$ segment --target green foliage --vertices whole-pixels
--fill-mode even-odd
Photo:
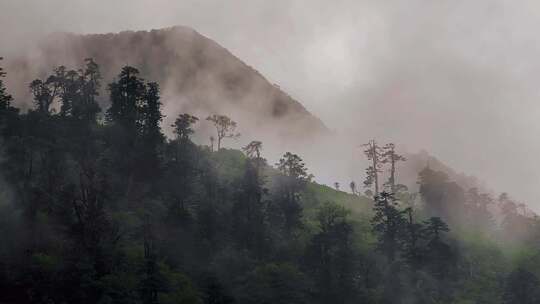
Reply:
[[[348,211],[342,207],[331,203],[327,203],[320,207],[316,217],[320,231],[313,236],[307,248],[306,257],[306,272],[310,274],[317,290],[315,297],[317,303],[345,303],[352,302],[357,296],[358,290],[355,279],[359,275],[352,245],[352,226],[347,222]]]
[[[5,86],[2,79],[6,74],[1,66],[0,67],[0,110],[4,110],[10,107],[10,103],[13,99],[11,95],[9,95]],[[0,61],[3,60],[2,56],[1,58],[0,56]]]
[[[309,293],[308,278],[297,269],[294,265],[288,264],[281,264],[272,263],[259,266],[249,273],[242,279],[243,283],[241,288],[238,292],[239,296],[238,302],[248,304],[269,303],[298,304],[309,303]]]
[[[397,204],[394,199],[392,194],[382,192],[380,195],[375,197],[375,204],[374,209],[375,213],[372,220],[373,225],[373,229],[378,238],[378,248],[386,257],[390,263],[393,263],[399,251],[401,250],[400,235],[405,228],[405,222],[403,212],[397,208]]]
[[[196,117],[186,113],[184,113],[179,115],[175,122],[171,127],[173,127],[173,131],[177,137],[179,139],[183,141],[187,141],[194,132],[193,126],[199,119]]]
[[[303,161],[298,155],[286,152],[276,165],[280,173],[277,178],[278,189],[275,194],[271,208],[273,224],[282,228],[287,238],[294,237],[294,235],[302,226],[302,207],[300,201],[302,193],[305,188],[307,183],[311,180],[311,175],[307,174],[307,169]]]
[[[161,264],[160,267],[166,282],[165,291],[158,295],[158,302],[165,304],[195,304],[202,303],[199,292],[196,289],[189,278],[180,272],[176,272],[171,269],[165,264]]]
[[[101,81],[99,66],[91,59],[86,59],[81,69],[55,68],[50,76],[31,82],[35,108],[23,114],[14,107],[0,75],[0,110],[2,151],[0,188],[0,232],[4,241],[0,253],[0,303],[206,303],[210,304],[257,303],[536,303],[539,273],[538,221],[522,211],[523,207],[502,194],[497,201],[501,209],[500,230],[495,229],[498,219],[489,212],[496,202],[488,195],[472,189],[466,192],[442,173],[426,168],[419,175],[421,205],[415,195],[397,183],[395,162],[404,160],[390,143],[381,149],[371,140],[365,153],[372,162],[366,186],[376,185],[383,165],[389,165],[391,177],[386,185],[393,193],[381,192],[373,199],[357,194],[356,185],[352,184],[353,195],[315,183],[301,157],[287,151],[273,168],[264,160],[261,141],[252,141],[241,151],[221,148],[221,139],[236,137],[237,123],[223,115],[210,116],[218,135],[218,152],[191,141],[198,118],[182,113],[173,124],[175,139],[164,138],[160,125],[162,119],[159,85],[140,78],[137,68],[126,66],[109,86],[109,105],[104,123],[100,119],[99,96]],[[503,247],[510,239],[512,247]]]

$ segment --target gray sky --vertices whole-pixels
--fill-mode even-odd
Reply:
[[[6,53],[29,44],[36,37],[55,30],[86,33],[159,28],[175,25],[190,26],[221,44],[300,101],[331,128],[349,137],[351,142],[363,143],[373,136],[382,141],[395,141],[410,152],[425,149],[460,171],[476,175],[497,191],[507,191],[540,210],[540,140],[537,136],[540,130],[540,5],[537,1],[483,0],[470,1],[460,0],[349,0],[337,1],[318,0],[290,1],[272,0],[145,0],[0,0],[0,52]]]

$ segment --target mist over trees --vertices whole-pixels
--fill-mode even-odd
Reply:
[[[223,114],[212,115],[203,121],[188,112],[178,115],[171,126],[174,135],[168,139],[161,128],[163,117],[159,84],[142,78],[137,67],[125,66],[108,86],[108,96],[98,95],[102,83],[99,65],[92,59],[86,59],[80,68],[57,67],[46,78],[33,80],[28,86],[35,106],[24,113],[12,105],[13,100],[3,82],[4,71],[0,69],[1,178],[0,231],[4,241],[0,249],[0,302],[12,303],[344,303],[539,303],[539,219],[505,193],[498,196],[474,188],[464,189],[443,173],[426,166],[418,175],[419,191],[414,193],[400,183],[396,164],[406,160],[393,142],[381,146],[373,139],[364,148],[369,165],[363,185],[370,190],[370,197],[362,195],[355,181],[348,184],[353,195],[343,192],[337,181],[333,188],[315,183],[301,156],[287,150],[273,167],[264,157],[264,143],[254,139],[241,150],[227,149],[225,139],[239,137],[237,122]],[[217,131],[209,146],[194,143],[195,124],[210,123]],[[110,101],[108,109],[100,109],[102,98]]]

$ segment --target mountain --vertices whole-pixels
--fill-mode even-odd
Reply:
[[[472,175],[457,171],[448,165],[443,161],[423,150],[417,153],[410,153],[404,154],[407,160],[398,164],[397,170],[398,174],[398,181],[408,187],[410,191],[415,192],[419,190],[418,177],[418,173],[427,167],[433,170],[445,173],[448,177],[449,181],[454,182],[465,191],[475,187],[479,193],[484,193],[489,194],[492,198],[497,199],[501,193],[498,189],[491,188],[482,180]],[[519,213],[528,218],[535,218],[537,215],[526,202],[514,201],[519,207]],[[497,202],[489,207],[490,212],[500,219],[502,210],[500,205]],[[513,193],[504,193],[509,196],[513,198]]]
[[[15,56],[7,56],[4,63],[7,74],[7,86],[15,98],[16,106],[29,107],[32,102],[27,85],[35,78],[45,78],[56,66],[63,65],[75,69],[82,65],[85,58],[91,57],[100,65],[103,77],[103,84],[100,101],[103,109],[108,107],[107,83],[112,81],[124,65],[130,65],[139,69],[143,78],[160,83],[165,116],[163,127],[166,132],[178,114],[184,112],[193,114],[201,118],[196,135],[197,142],[206,144],[212,131],[210,123],[203,121],[206,116],[212,114],[226,114],[238,122],[242,140],[234,145],[243,144],[253,139],[262,140],[265,144],[265,156],[275,161],[284,151],[292,151],[301,155],[320,182],[331,185],[338,177],[346,186],[350,182],[340,176],[357,176],[357,172],[363,173],[363,167],[359,167],[356,172],[350,173],[350,165],[357,160],[350,158],[348,149],[335,149],[335,147],[343,147],[343,143],[327,136],[330,132],[323,122],[313,115],[299,102],[216,42],[187,27],[176,26],[170,28],[147,31],[127,31],[118,33],[92,34],[54,33],[36,42],[33,47]],[[457,172],[426,152],[407,155],[408,161],[401,163],[398,169],[398,180],[413,190],[417,188],[418,172],[428,165],[433,169],[444,172],[464,189],[476,187],[485,192],[494,193],[485,187],[475,178]],[[328,155],[340,154],[336,161],[328,161]]]
[[[301,103],[291,97],[277,86],[271,83],[257,71],[236,57],[214,41],[200,34],[191,28],[177,26],[171,28],[147,31],[128,31],[117,33],[80,35],[69,33],[60,33],[52,34],[36,44],[35,48],[15,57],[6,57],[7,83],[16,99],[18,105],[28,106],[31,102],[28,90],[24,85],[37,77],[45,77],[55,66],[64,65],[70,68],[76,68],[82,65],[84,58],[92,57],[101,67],[105,84],[111,82],[124,65],[131,65],[139,69],[143,78],[160,83],[162,94],[165,116],[164,127],[169,126],[180,112],[191,113],[203,118],[210,114],[226,114],[239,123],[239,128],[245,141],[253,139],[276,142],[280,144],[304,143],[322,134],[328,133],[326,126],[304,108]],[[106,109],[108,100],[106,89],[104,85],[101,103]],[[200,124],[202,129],[209,128],[209,124]],[[207,138],[208,132],[197,130]]]
[[[427,166],[434,170],[443,172],[448,176],[449,180],[456,182],[461,187],[465,189],[477,188],[482,192],[494,192],[487,188],[482,181],[480,181],[477,177],[458,172],[434,156],[423,150],[422,150],[417,153],[408,153],[405,155],[406,161],[404,162],[398,163],[398,171],[400,179],[400,183],[402,183],[413,189],[417,188],[418,174],[421,171]]]

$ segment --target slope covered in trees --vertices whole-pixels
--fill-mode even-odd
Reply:
[[[366,147],[366,156],[370,161],[363,188],[371,188],[372,196],[352,195],[315,183],[301,156],[286,151],[275,165],[264,160],[264,144],[252,137],[242,151],[226,148],[230,137],[245,136],[236,133],[237,122],[220,113],[206,118],[215,123],[218,145],[196,145],[192,140],[200,117],[185,112],[175,117],[172,137],[163,136],[160,84],[144,79],[136,66],[123,66],[108,84],[103,82],[98,62],[87,58],[82,66],[73,69],[61,66],[26,84],[31,91],[30,110],[20,112],[0,77],[1,172],[0,231],[4,243],[0,250],[0,303],[399,303],[539,303],[540,227],[537,219],[524,213],[506,193],[494,197],[476,188],[465,189],[444,173],[427,166],[418,175],[418,193],[400,184],[397,162],[407,162],[393,143],[381,146],[373,139]],[[491,212],[491,204],[502,210],[500,218]],[[99,107],[99,97],[108,98],[107,108]],[[379,174],[386,169],[392,172],[387,180]]]

